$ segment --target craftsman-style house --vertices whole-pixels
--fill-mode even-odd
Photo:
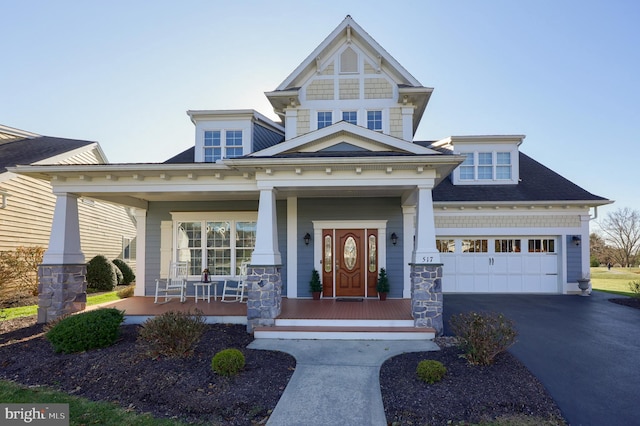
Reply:
[[[187,112],[195,127],[195,146],[161,164],[19,166],[14,171],[51,181],[58,198],[52,234],[60,244],[50,244],[44,260],[50,276],[75,267],[82,254],[75,235],[76,205],[81,196],[135,207],[139,234],[136,295],[153,295],[155,279],[164,274],[170,261],[187,260],[190,266],[189,280],[198,282],[205,267],[215,279],[231,279],[240,274],[241,263],[248,262],[249,298],[247,308],[249,331],[256,325],[272,325],[279,314],[282,298],[310,298],[308,283],[313,269],[320,271],[324,298],[377,298],[375,283],[381,267],[386,269],[391,286],[388,297],[410,299],[415,326],[442,329],[442,292],[552,293],[563,294],[578,292],[577,280],[588,271],[590,209],[611,202],[579,187],[520,152],[524,135],[453,136],[439,141],[414,141],[414,135],[434,89],[424,86],[373,39],[349,16],[275,89],[265,94],[282,122],[275,122],[254,110],[195,110]]]

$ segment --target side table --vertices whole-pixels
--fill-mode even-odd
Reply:
[[[195,300],[196,305],[199,299],[210,303],[211,290],[211,286],[214,285],[214,302],[217,298],[217,281],[209,281],[205,282],[194,282]],[[199,296],[198,292],[199,287],[200,289],[201,296]]]

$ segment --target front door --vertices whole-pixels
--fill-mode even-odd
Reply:
[[[373,297],[378,296],[375,287],[377,279],[378,265],[377,229],[323,229],[322,256],[323,271],[322,275],[323,287],[323,297]]]
[[[365,297],[365,291],[364,230],[344,230],[340,229],[336,231],[336,241],[337,245],[336,250],[336,296],[341,297]]]

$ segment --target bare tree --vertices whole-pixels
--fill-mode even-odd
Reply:
[[[613,248],[612,252],[617,262],[626,267],[631,266],[640,249],[640,211],[634,210],[626,207],[607,214],[606,218],[598,223],[604,239],[609,246]]]

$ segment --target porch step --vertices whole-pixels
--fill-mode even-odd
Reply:
[[[329,326],[277,325],[273,327],[258,327],[254,328],[254,337],[268,339],[301,339],[324,340],[432,340],[435,336],[435,329],[431,328],[421,328],[402,326]]]

